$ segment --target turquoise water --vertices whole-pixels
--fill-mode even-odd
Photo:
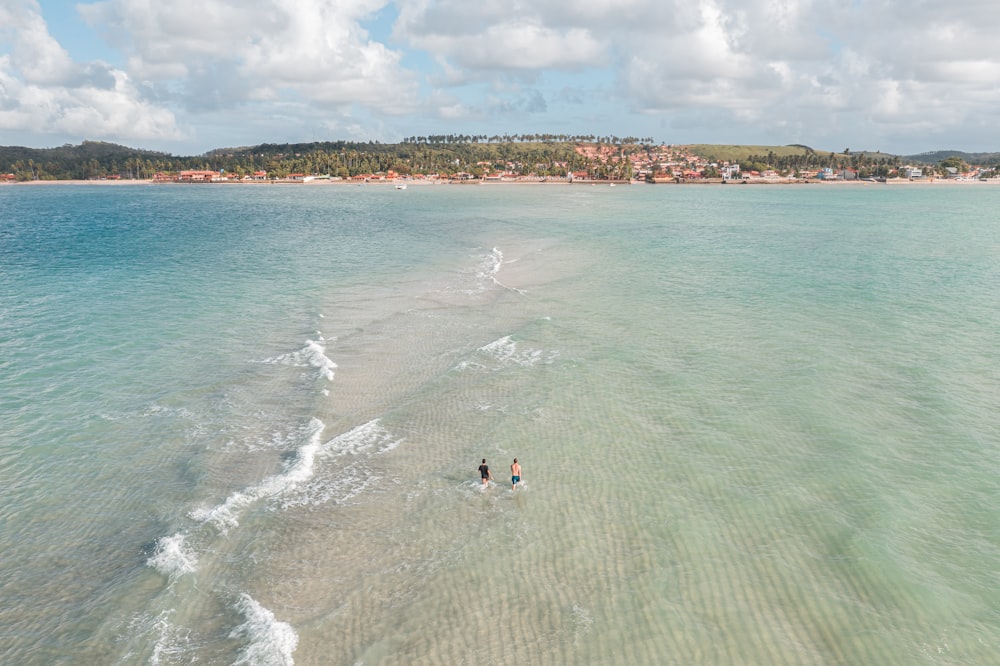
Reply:
[[[0,662],[15,664],[977,664],[1000,663],[1000,237],[1000,187],[413,186],[404,192],[381,186],[66,186],[0,186]],[[482,490],[476,469],[486,456],[496,482]],[[508,467],[517,456],[525,484],[511,492]]]

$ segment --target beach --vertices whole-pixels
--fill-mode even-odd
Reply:
[[[925,178],[921,179],[891,178],[883,181],[830,179],[805,179],[757,178],[723,182],[719,180],[704,181],[692,180],[649,183],[642,180],[622,181],[524,178],[454,181],[446,179],[391,179],[355,181],[347,179],[327,179],[316,178],[309,180],[276,179],[270,180],[226,180],[211,182],[183,183],[177,182],[159,182],[149,179],[48,180],[1,183],[17,186],[63,185],[109,185],[113,186],[166,185],[250,185],[255,186],[270,185],[341,186],[409,186],[419,187],[433,185],[527,186],[531,185],[548,186],[571,185],[578,186],[641,185],[778,185],[867,186],[889,185],[894,186],[987,186],[1000,184],[1000,178],[984,179]]]

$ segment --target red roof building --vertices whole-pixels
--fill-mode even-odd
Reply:
[[[181,182],[210,182],[220,175],[215,171],[197,170],[184,170],[179,173],[178,180]]]

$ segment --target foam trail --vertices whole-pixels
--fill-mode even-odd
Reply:
[[[492,247],[492,259],[493,259],[491,272],[490,273],[491,276],[495,276],[501,268],[503,264],[503,254],[501,250],[496,247]]]
[[[503,252],[498,248],[494,247],[491,254],[492,262],[491,266],[488,272],[484,274],[484,277],[488,277],[493,283],[503,288],[519,294],[527,293],[520,289],[508,286],[499,281],[496,277],[504,263]]]
[[[337,367],[335,363],[325,355],[325,345],[318,341],[307,340],[306,346],[307,352],[307,357],[309,364],[318,369],[321,375],[329,381],[333,381],[334,377],[334,371]]]
[[[493,341],[479,348],[479,351],[483,352],[493,357],[502,363],[517,359],[517,345],[509,335]]]
[[[158,540],[154,554],[147,561],[147,565],[157,570],[171,580],[175,580],[181,576],[196,571],[198,562],[196,555],[187,548],[186,537],[182,532],[171,536],[163,537]]]
[[[405,439],[396,437],[382,426],[377,418],[338,435],[321,446],[318,456],[324,459],[338,458],[343,460],[330,467],[329,473],[318,472],[313,478],[297,487],[293,491],[282,495],[279,506],[283,509],[305,505],[315,506],[329,502],[345,503],[377,484],[380,478],[369,464],[372,458],[386,453],[398,447]]]
[[[190,656],[192,645],[189,629],[176,626],[170,621],[174,610],[165,610],[157,614],[143,613],[134,617],[128,625],[131,640],[138,644],[144,643],[147,639],[153,642],[153,649],[146,663],[156,666],[162,663],[173,664],[191,661],[183,658]],[[135,652],[130,650],[123,655],[119,663],[139,663],[139,657]]]
[[[318,340],[307,339],[304,347],[294,352],[265,359],[260,363],[288,365],[295,367],[312,367],[317,369],[320,375],[329,381],[333,381],[337,365],[326,354],[325,340],[322,335],[318,334]]]
[[[535,366],[540,363],[547,364],[552,363],[558,356],[558,351],[552,351],[547,354],[535,349],[520,350],[516,342],[508,335],[493,341],[479,348],[478,351],[493,359],[498,367],[508,367],[513,365],[525,367]],[[463,368],[473,364],[466,362],[458,367]]]
[[[190,517],[201,522],[211,522],[224,531],[230,528],[238,526],[238,514],[240,510],[259,499],[276,495],[290,490],[313,475],[315,457],[321,446],[320,437],[325,426],[319,419],[312,418],[308,427],[309,435],[307,443],[300,447],[293,463],[289,465],[283,473],[270,476],[262,480],[259,484],[233,494],[222,504],[212,508],[192,510]]]
[[[362,453],[372,451],[378,454],[384,453],[395,448],[401,443],[402,439],[394,439],[391,433],[383,427],[378,418],[358,426],[330,440],[323,447],[321,452],[325,455],[341,455]]]
[[[280,500],[280,509],[287,509],[299,506],[317,506],[330,502],[344,504],[376,485],[380,479],[361,461],[354,461],[338,467],[336,475],[332,478],[314,478],[294,491],[283,495]]]
[[[230,634],[230,638],[246,638],[247,645],[241,650],[233,666],[291,666],[294,662],[292,654],[297,648],[298,636],[290,624],[278,621],[272,612],[262,606],[248,595],[243,592],[235,608],[246,617],[246,621],[234,629]]]

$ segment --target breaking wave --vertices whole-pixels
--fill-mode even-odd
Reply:
[[[307,339],[302,348],[296,351],[265,359],[259,362],[265,364],[272,364],[296,367],[311,367],[317,370],[320,376],[330,381],[334,381],[335,371],[337,366],[326,354],[326,342],[322,335],[318,335],[318,340]]]
[[[147,565],[155,569],[162,574],[172,580],[197,570],[198,561],[196,556],[188,547],[185,534],[179,533],[174,535],[163,537],[158,540],[154,554],[147,561]]]
[[[233,666],[291,666],[294,662],[292,655],[298,644],[298,636],[290,624],[276,620],[274,613],[264,607],[244,592],[236,603],[236,609],[245,616],[245,622],[236,627],[230,634],[230,638],[246,640],[246,644],[240,651]]]
[[[299,448],[296,455],[283,472],[263,479],[260,483],[233,494],[223,503],[214,507],[198,509],[191,512],[190,517],[200,522],[212,522],[224,532],[231,528],[238,526],[238,517],[241,510],[259,499],[274,496],[287,491],[311,477],[314,471],[315,457],[321,446],[321,435],[325,425],[318,419],[312,418],[308,427],[309,436],[307,442]]]
[[[462,370],[472,367],[487,369],[496,369],[519,366],[524,367],[530,367],[542,364],[552,364],[559,356],[558,350],[547,352],[535,349],[522,349],[512,337],[508,335],[500,338],[478,348],[474,358],[460,363],[456,368]]]

